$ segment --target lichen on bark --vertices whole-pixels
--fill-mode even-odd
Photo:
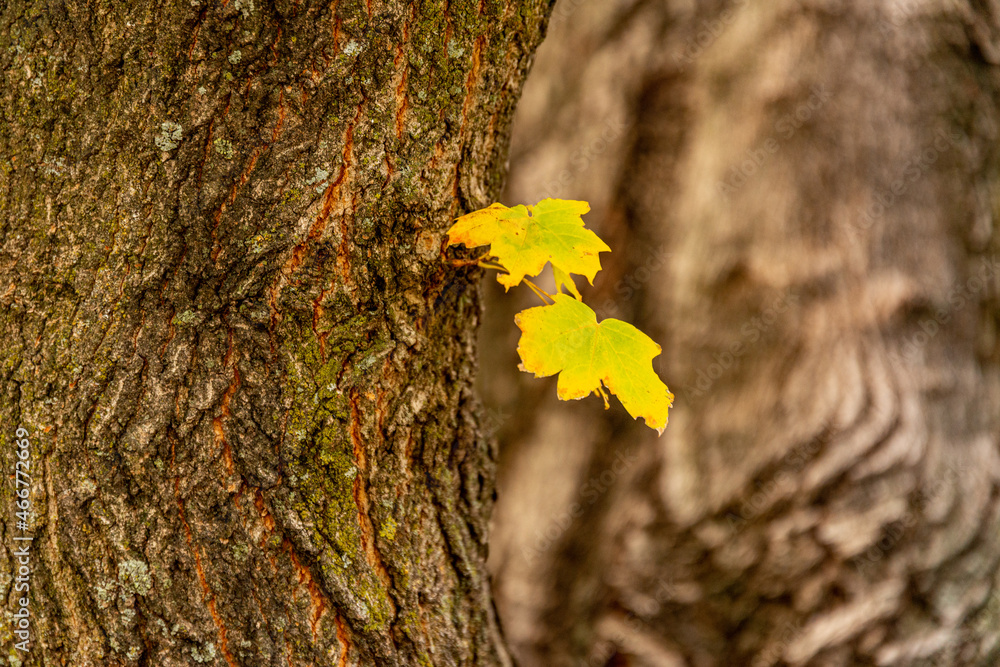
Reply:
[[[124,665],[503,664],[506,656],[493,616],[483,564],[493,476],[491,448],[479,434],[471,386],[478,305],[474,286],[455,309],[435,306],[449,281],[474,282],[475,271],[449,277],[433,250],[453,217],[496,197],[502,175],[510,116],[549,8],[546,0],[421,2],[100,2],[90,10],[15,0],[0,7],[0,299],[2,416],[5,424],[28,428],[33,438],[35,567],[32,577],[33,645],[23,664]],[[13,523],[4,517],[0,571],[11,573]],[[3,432],[1,459],[12,465],[11,432]],[[3,486],[0,507],[11,507],[11,486]]]

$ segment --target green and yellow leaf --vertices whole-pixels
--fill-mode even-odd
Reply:
[[[557,392],[561,400],[579,399],[593,392],[605,398],[602,385],[615,395],[633,418],[642,417],[647,425],[661,434],[666,426],[673,396],[654,371],[651,362],[662,351],[660,346],[632,325],[617,319],[606,319],[598,323],[594,310],[569,295],[556,294],[552,305],[530,308],[517,314],[514,319],[522,333],[518,348],[521,359],[521,370],[534,373],[536,377],[546,377],[559,373]]]
[[[490,245],[490,253],[508,273],[498,275],[498,282],[508,289],[519,284],[526,277],[538,276],[548,262],[565,277],[571,274],[584,275],[592,285],[595,274],[601,270],[599,253],[611,250],[593,231],[585,228],[582,215],[590,210],[588,202],[553,199],[546,199],[533,206],[520,205],[509,208],[498,203],[458,218],[448,232],[449,245],[465,244],[468,248]],[[579,294],[569,278],[572,293]]]

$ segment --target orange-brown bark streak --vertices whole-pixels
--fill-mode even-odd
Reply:
[[[284,91],[283,89],[279,91],[279,96],[277,114],[277,120],[272,132],[271,139],[272,144],[277,141],[281,134],[286,113],[286,110],[284,104]]]
[[[342,184],[346,181],[352,164],[354,143],[353,138],[354,128],[359,120],[364,102],[358,106],[354,120],[346,128],[344,136],[344,145],[341,167],[337,177],[326,189],[322,208],[309,230],[305,239],[296,245],[280,274],[287,276],[295,272],[302,263],[312,241],[321,237],[333,208],[334,202],[339,201]],[[345,216],[341,215],[341,229],[343,236],[338,251],[337,263],[345,282],[350,283],[349,265],[346,264],[346,247],[349,241],[346,226]]]
[[[391,588],[391,579],[376,549],[373,526],[370,518],[369,507],[369,502],[365,485],[365,480],[367,476],[367,458],[360,432],[360,410],[358,402],[357,390],[351,390],[350,395],[351,416],[350,425],[350,431],[354,455],[359,471],[353,481],[353,494],[358,513],[358,517],[361,545],[369,565],[386,588]]]
[[[340,222],[341,240],[337,250],[337,256],[336,261],[339,273],[346,285],[353,285],[353,280],[351,275],[349,254],[350,236],[351,236],[347,221],[347,215],[342,215]],[[346,170],[350,165],[353,158],[353,131],[360,119],[364,104],[363,100],[358,106],[355,117],[346,132],[344,154],[344,171],[341,175],[341,180],[346,174]]]
[[[479,79],[481,67],[481,58],[482,50],[485,44],[485,35],[480,35],[476,40],[474,45],[472,57],[472,66],[468,75],[465,87],[465,98],[463,104],[461,125],[459,135],[463,133],[468,118],[468,114],[473,102],[475,89]]]
[[[298,575],[300,585],[305,584],[310,596],[310,629],[314,642],[317,637],[318,624],[328,605],[320,587],[317,583],[308,567],[303,566],[294,552],[291,542],[286,538],[283,542],[283,547],[287,552]]]
[[[237,667],[237,663],[228,648],[228,632],[222,619],[216,608],[214,594],[206,578],[198,548],[194,543],[191,528],[186,518],[184,505],[180,492],[180,477],[175,477],[174,484],[175,496],[181,521],[184,528],[187,542],[194,556],[197,576],[203,593],[203,598],[216,627],[220,644],[220,651],[230,667]]]
[[[225,436],[224,423],[231,415],[229,406],[232,398],[239,386],[241,381],[238,366],[233,363],[233,378],[223,396],[220,414],[213,419],[213,429],[215,436],[215,444],[221,449],[227,473],[231,477],[236,473],[230,445]],[[224,368],[230,364],[234,353],[232,330],[228,332],[227,349],[223,361]],[[227,490],[236,492],[238,485],[227,484]]]
[[[347,661],[349,656],[350,640],[348,630],[345,622],[341,616],[337,613],[336,618],[336,632],[338,644],[340,645],[341,651],[336,667],[347,667]]]

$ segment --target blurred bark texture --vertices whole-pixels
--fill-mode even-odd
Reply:
[[[17,427],[30,431],[33,516],[25,532],[14,524],[14,478],[0,492],[0,595],[7,605],[2,630],[4,664],[88,667],[114,665],[509,665],[495,622],[486,573],[486,530],[494,492],[494,455],[480,432],[473,392],[479,271],[446,267],[439,256],[450,219],[497,198],[503,177],[510,117],[550,8],[548,0],[298,0],[36,2],[0,1],[0,315],[1,461],[13,475]],[[31,651],[16,651],[9,621],[19,599],[11,579],[19,567],[13,537],[34,534],[30,557]]]
[[[586,298],[602,316],[619,316],[647,330],[665,347],[658,370],[678,397],[661,439],[616,407],[603,414],[599,398],[557,405],[554,383],[511,373],[483,385],[504,445],[492,559],[501,623],[522,666],[939,666],[1000,664],[1000,239],[1000,5],[968,1],[773,0],[761,1],[559,0],[515,124],[508,202],[532,202],[547,195],[594,201],[590,220],[614,249]],[[482,366],[511,370],[517,337],[509,312],[489,311]]]

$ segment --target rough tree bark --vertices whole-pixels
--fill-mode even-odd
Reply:
[[[493,452],[479,432],[471,382],[475,371],[474,330],[480,314],[475,271],[457,271],[440,263],[443,232],[453,217],[496,198],[503,175],[510,115],[548,14],[548,0],[120,1],[78,2],[11,0],[0,4],[0,293],[2,462],[13,474],[16,428],[29,431],[33,517],[24,531],[14,523],[14,479],[0,492],[0,593],[6,604],[2,650],[25,665],[508,665],[493,613],[485,567],[486,528],[493,497]],[[13,589],[19,535],[34,535],[30,556],[31,650],[16,651],[9,621],[22,594]]]
[[[576,56],[568,72],[540,59],[537,75],[551,74],[525,101],[525,112],[548,104],[549,115],[528,113],[513,153],[511,200],[531,200],[544,194],[598,199],[600,228],[627,263],[614,259],[587,298],[653,333],[666,350],[660,370],[677,397],[668,430],[659,441],[614,411],[602,419],[599,406],[551,406],[534,422],[510,419],[515,444],[501,484],[494,557],[501,620],[523,665],[798,665],[991,666],[1000,663],[1000,168],[1000,18],[995,3],[790,0],[676,3],[635,0],[611,3],[564,1],[553,13],[552,53],[582,44],[593,57]],[[597,119],[593,134],[556,131],[548,122]],[[647,66],[613,65],[622,51],[653,55]],[[599,144],[593,138],[608,123],[628,130]],[[624,99],[631,115],[619,116],[607,99]]]

